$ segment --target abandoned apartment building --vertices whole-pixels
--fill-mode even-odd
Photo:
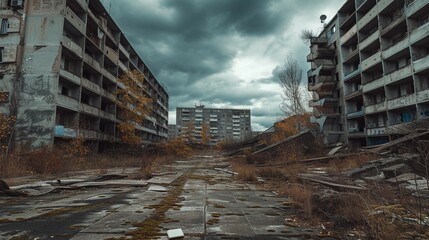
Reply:
[[[34,0],[30,1],[0,0],[1,27],[0,32],[0,66],[1,70],[0,93],[1,98],[0,109],[2,113],[10,114],[11,109],[16,109],[17,117],[15,138],[17,143],[29,143],[33,147],[56,144],[67,138],[73,138],[80,134],[97,150],[101,151],[120,142],[120,135],[116,125],[119,121],[115,92],[119,88],[124,88],[117,80],[127,69],[136,70],[145,75],[145,83],[139,85],[143,94],[152,98],[151,111],[144,122],[135,127],[145,143],[160,141],[168,138],[168,94],[136,52],[99,0]]]
[[[428,129],[429,109],[429,0],[347,0],[334,17],[328,23],[324,23],[325,16],[320,17],[325,27],[320,34],[310,38],[310,53],[306,60],[311,63],[311,68],[308,72],[308,90],[313,92],[313,100],[309,101],[314,113],[311,121],[318,123],[327,143],[341,142],[359,146],[370,146],[382,144],[419,129]]]
[[[202,139],[202,134],[205,127],[210,140],[210,144],[214,145],[223,141],[235,141],[244,140],[252,136],[251,125],[251,115],[249,109],[238,109],[216,108],[206,108],[201,104],[194,107],[180,107],[176,108],[176,126],[177,136],[183,136],[187,134],[192,134],[196,142],[200,142]]]

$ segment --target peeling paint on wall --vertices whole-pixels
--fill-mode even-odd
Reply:
[[[31,0],[30,8],[29,8],[32,13],[37,13],[50,12],[48,13],[58,12],[64,9],[65,5],[65,0],[33,0],[32,2]]]
[[[28,143],[33,147],[38,147],[47,144],[52,144],[53,138],[53,131],[55,124],[55,90],[57,87],[57,75],[50,74],[40,75],[27,75],[23,78],[20,99],[20,107],[18,111],[16,130],[17,128],[16,140],[21,143]]]

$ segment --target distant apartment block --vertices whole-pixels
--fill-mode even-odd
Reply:
[[[428,129],[429,109],[429,0],[347,0],[332,20],[326,24],[321,34],[310,39],[311,46],[307,61],[311,63],[311,68],[308,72],[308,89],[313,92],[313,100],[309,103],[314,110],[313,122],[318,123],[328,143],[345,142],[360,146],[368,146],[382,144],[408,133],[422,129]]]
[[[176,109],[176,122],[178,134],[180,137],[187,133],[188,129],[191,128],[195,141],[200,142],[203,130],[203,128],[206,128],[209,135],[211,144],[215,144],[222,141],[235,140],[243,140],[250,137],[252,133],[251,128],[251,115],[249,109],[228,109],[206,108],[202,105],[197,105],[193,108],[184,108],[180,107]]]
[[[174,139],[178,137],[177,129],[176,125],[174,125],[170,124],[169,126],[168,124],[168,139],[170,140]]]
[[[0,32],[0,69],[1,73],[0,90],[0,112],[8,114],[17,109],[16,138],[17,143],[28,143],[32,146],[51,145],[81,134],[96,149],[102,150],[120,142],[120,136],[117,126],[119,122],[115,91],[124,87],[116,79],[128,69],[137,70],[145,76],[146,81],[144,85],[139,85],[142,94],[148,96],[153,100],[150,114],[145,121],[136,125],[136,130],[141,136],[145,143],[167,140],[168,124],[168,95],[163,86],[157,80],[106,10],[99,0],[76,0],[16,1],[0,0],[1,27]]]

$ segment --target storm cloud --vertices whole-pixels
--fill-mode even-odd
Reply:
[[[175,107],[193,106],[201,101],[208,107],[250,108],[252,112],[252,126],[254,130],[262,130],[269,127],[282,116],[279,106],[281,99],[281,91],[278,81],[277,74],[287,55],[292,54],[306,72],[308,65],[305,60],[308,53],[308,46],[298,37],[303,29],[310,29],[316,32],[321,30],[319,15],[324,14],[331,18],[344,1],[332,0],[317,1],[311,0],[133,0],[113,1],[104,0],[103,3],[126,36],[160,82],[165,86],[170,97],[170,123],[175,123]]]

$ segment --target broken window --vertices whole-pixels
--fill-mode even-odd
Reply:
[[[1,22],[0,30],[0,34],[7,34],[8,30],[8,20],[7,18],[3,18]]]
[[[5,103],[9,102],[9,92],[0,92],[0,103]]]

